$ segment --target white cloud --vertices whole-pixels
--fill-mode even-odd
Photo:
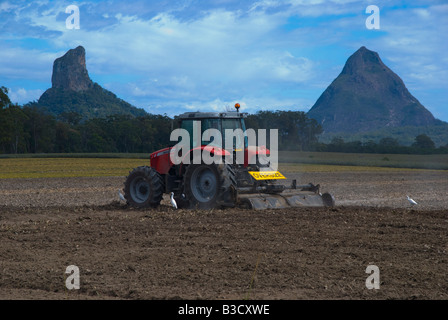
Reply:
[[[338,15],[348,13],[353,13],[358,5],[353,4],[358,2],[361,7],[364,5],[358,0],[282,0],[262,0],[254,3],[250,10],[253,11],[266,11],[270,9],[276,9],[290,16],[292,14],[303,17],[318,17],[328,15]]]
[[[10,4],[7,0],[6,2],[0,3],[0,12],[4,11],[6,12],[10,12],[18,7],[17,5]]]
[[[59,54],[44,52],[34,49],[28,49],[13,47],[3,47],[0,51],[0,75],[7,75],[11,79],[19,79],[34,80],[42,82],[50,82],[51,78],[52,66],[54,60]]]
[[[414,9],[414,11],[419,17],[420,15],[420,17],[425,19],[430,17],[431,15],[429,10],[420,8],[418,9]]]
[[[10,88],[8,94],[9,97],[12,103],[23,104],[25,104],[31,101],[38,100],[41,95],[42,95],[43,91],[39,89],[31,90],[26,90],[28,89],[17,87],[19,88]]]
[[[20,8],[18,16],[23,20],[29,19],[29,26],[41,27],[47,30],[63,32],[67,32],[65,21],[58,21],[57,16],[62,13],[65,13],[65,10],[68,4],[58,1],[59,2],[37,1],[37,2],[29,4],[29,8]],[[67,17],[69,16],[67,13]]]
[[[213,111],[222,112],[228,110],[233,111],[235,103],[239,103],[241,105],[240,112],[255,113],[258,111],[275,110],[289,110],[308,111],[309,107],[305,107],[305,105],[309,105],[311,102],[305,99],[289,98],[250,97],[242,97],[238,99],[229,100],[221,98],[217,98],[212,100],[202,101],[196,101],[183,105],[182,108],[192,111]],[[170,108],[171,114],[176,115],[180,113],[176,111],[176,108]]]

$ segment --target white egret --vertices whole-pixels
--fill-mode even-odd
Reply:
[[[407,197],[408,201],[412,204],[410,205],[417,205],[417,202],[413,200],[413,199],[408,196]]]
[[[171,205],[172,203],[173,207],[177,209],[177,204],[174,198],[174,192],[171,192],[171,196],[170,201],[171,199]]]
[[[118,190],[118,193],[119,199],[125,202],[126,202],[126,200],[120,190]]]

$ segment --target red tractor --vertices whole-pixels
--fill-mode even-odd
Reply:
[[[138,167],[131,171],[125,182],[124,191],[124,197],[129,205],[142,208],[157,207],[160,203],[164,194],[170,194],[175,201],[178,208],[201,209],[208,209],[236,206],[257,209],[295,207],[300,206],[334,206],[334,197],[328,193],[320,194],[319,185],[308,184],[299,186],[294,179],[290,185],[280,184],[279,180],[287,179],[280,173],[272,169],[267,157],[271,153],[266,147],[249,145],[246,134],[237,134],[232,137],[231,147],[227,149],[220,146],[225,146],[226,129],[240,132],[246,132],[245,121],[246,113],[240,113],[238,103],[234,112],[189,112],[178,116],[179,127],[185,130],[188,134],[190,147],[179,155],[176,146],[165,148],[152,153],[150,166],[144,166]],[[213,141],[204,141],[203,136],[207,129],[213,129],[221,135],[220,145],[214,145]],[[223,161],[208,162],[196,157],[204,152]],[[175,161],[173,156],[174,151],[181,161]]]

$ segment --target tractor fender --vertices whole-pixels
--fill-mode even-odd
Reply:
[[[179,166],[179,172],[182,172],[182,168],[183,164],[188,163],[192,164],[194,162],[195,150],[196,152],[200,151],[200,153],[199,153],[202,159],[202,154],[205,149],[208,152],[212,155],[226,156],[231,155],[228,151],[220,147],[215,146],[205,145],[206,146],[202,146],[191,149],[183,158],[183,159]],[[185,160],[188,159],[188,161]]]
[[[168,173],[174,164],[171,160],[171,153],[175,149],[172,147],[168,147],[154,152],[150,155],[150,162],[152,167],[160,174],[168,174]],[[231,154],[224,149],[216,146],[205,145],[198,147],[192,149],[184,155],[180,164],[178,165],[181,173],[183,163],[193,163],[193,156],[196,150],[199,150],[202,158],[202,152],[205,150],[212,154],[217,154],[221,156],[226,156]],[[185,160],[188,159],[188,161]]]
[[[247,150],[247,157],[245,157],[245,162],[244,166],[246,167],[250,164],[256,164],[256,159],[257,158],[253,159],[254,155],[255,157],[258,155],[270,155],[270,150],[266,148],[267,147],[263,145],[261,146],[248,146],[246,150]]]

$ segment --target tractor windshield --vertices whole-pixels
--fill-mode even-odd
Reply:
[[[190,145],[194,148],[198,146],[198,141],[201,141],[201,145],[206,145],[210,144],[213,145],[213,141],[208,141],[202,140],[203,133],[208,129],[216,129],[221,132],[222,136],[222,148],[225,148],[226,144],[226,129],[229,129],[228,134],[231,139],[233,139],[233,149],[237,151],[242,151],[246,145],[247,147],[247,137],[244,137],[244,134],[240,134],[245,132],[245,127],[243,119],[237,118],[224,119],[218,118],[210,118],[212,119],[191,120],[187,119],[182,121],[181,128],[187,130],[190,136]],[[199,134],[198,127],[200,123],[200,137],[194,138],[194,134]],[[234,131],[239,128],[242,131]]]

